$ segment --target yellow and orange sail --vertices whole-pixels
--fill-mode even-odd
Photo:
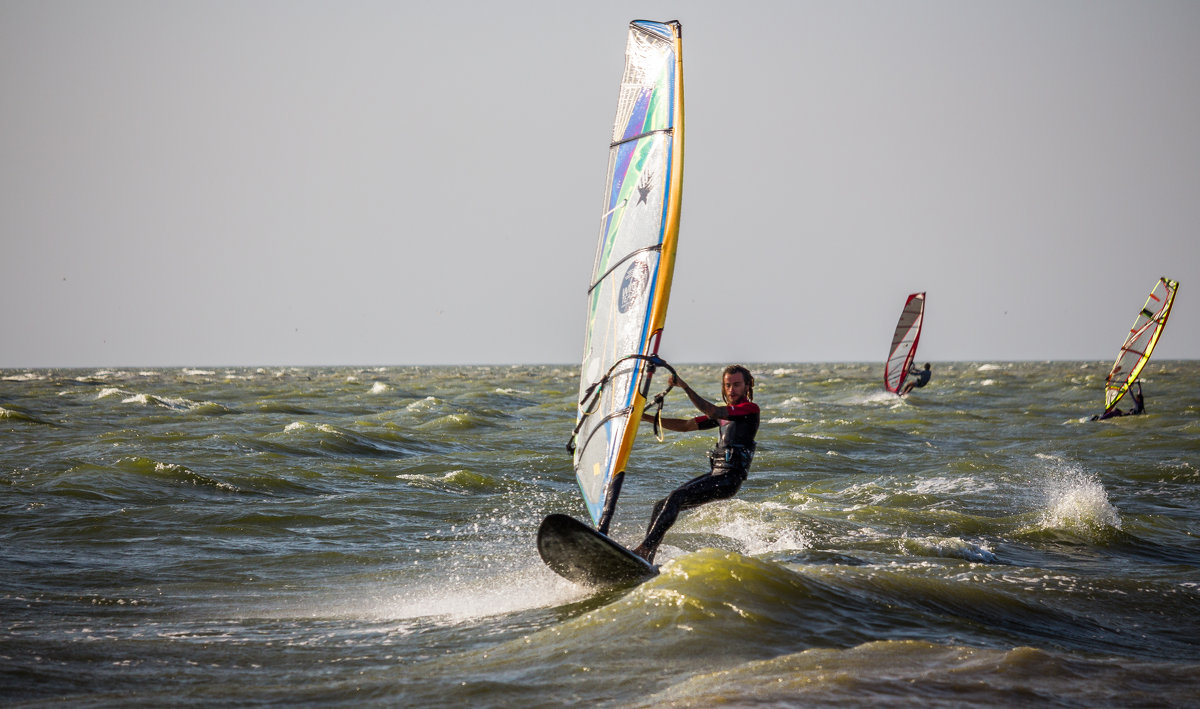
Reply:
[[[1179,282],[1162,277],[1155,285],[1131,328],[1107,377],[1105,387],[1105,413],[1111,411],[1137,379],[1148,361],[1164,329],[1173,305]]]

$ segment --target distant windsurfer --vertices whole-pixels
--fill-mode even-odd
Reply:
[[[703,415],[690,419],[662,418],[661,425],[668,430],[682,432],[719,428],[717,444],[709,455],[711,468],[709,473],[695,477],[677,488],[654,506],[645,539],[632,551],[652,563],[658,546],[680,512],[709,502],[732,497],[747,477],[755,449],[755,438],[759,425],[760,409],[753,401],[754,378],[748,369],[741,365],[730,365],[724,369],[722,376],[722,393],[725,406],[717,406],[702,397],[677,375],[671,375],[671,385],[681,387],[692,403]],[[655,417],[643,412],[642,421],[653,422]]]
[[[907,395],[914,388],[924,387],[929,381],[931,377],[931,367],[930,363],[926,363],[923,370],[915,368],[915,365],[911,366],[908,373],[910,377],[916,377],[908,380],[900,394],[902,396]]]
[[[1134,406],[1130,411],[1126,412],[1114,407],[1114,408],[1099,415],[1092,416],[1091,421],[1104,420],[1110,418],[1124,416],[1144,414],[1145,412],[1143,395],[1140,380],[1135,382],[1137,389],[1135,393],[1131,387],[1128,391],[1134,402]]]

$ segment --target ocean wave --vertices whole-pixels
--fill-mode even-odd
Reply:
[[[611,603],[559,625],[552,630],[572,647],[589,646],[602,653],[633,645],[646,647],[648,652],[719,654],[731,650],[736,655],[753,648],[778,650],[809,644],[855,644],[870,639],[870,627],[876,623],[898,623],[895,594],[874,581],[879,573],[888,573],[869,565],[837,564],[787,565],[723,550],[705,549],[663,563],[659,575]],[[912,623],[920,623],[927,615],[922,609],[902,611]],[[558,639],[533,638],[533,642],[552,652]]]
[[[449,432],[462,432],[496,425],[494,421],[482,416],[472,413],[460,412],[440,416],[432,420],[420,424],[416,427],[422,430],[429,430]]]
[[[883,404],[893,408],[898,407],[906,403],[906,399],[899,397],[896,394],[885,389],[880,389],[865,393],[858,393],[839,399],[838,403],[853,406],[874,405]]]
[[[811,520],[803,516],[791,506],[769,502],[752,503],[736,498],[725,502],[707,505],[690,512],[675,525],[664,541],[666,547],[677,547],[691,552],[703,547],[711,547],[751,555],[774,554],[782,552],[810,549],[816,544],[818,538]]]
[[[508,488],[508,484],[491,476],[463,469],[455,469],[439,475],[429,474],[416,474],[404,473],[395,475],[395,478],[407,482],[415,487],[453,493],[459,495],[465,495],[488,492],[493,492]]]
[[[786,706],[916,706],[937,708],[1022,706],[1030,703],[1063,706],[1110,706],[1116,698],[1122,706],[1186,706],[1195,699],[1186,691],[1198,667],[1191,663],[1115,663],[1105,657],[1089,657],[1028,647],[1001,649],[935,643],[917,640],[872,641],[848,648],[815,648],[694,675],[627,705],[641,707],[705,707],[721,705]],[[1146,683],[1146,675],[1161,675],[1162,683]]]
[[[16,422],[25,422],[52,426],[56,424],[38,417],[25,411],[22,411],[16,408],[7,408],[0,405],[0,420],[4,420]]]
[[[33,372],[24,372],[19,374],[7,375],[0,377],[0,381],[25,382],[44,381],[47,379],[46,375]]]
[[[258,403],[257,410],[266,413],[274,413],[294,415],[315,415],[317,411],[294,404],[278,401],[267,401]]]
[[[996,563],[1000,560],[986,544],[979,544],[967,541],[959,537],[921,537],[919,538],[905,538],[899,541],[899,547],[907,554],[914,556],[922,556],[948,558],[957,558],[972,562],[987,563]]]
[[[121,397],[121,404],[134,404],[171,410],[191,412],[206,415],[224,415],[237,412],[235,410],[216,402],[208,401],[196,401],[181,397],[174,397],[160,396],[148,393],[136,393],[117,387],[104,387],[97,393],[96,398],[101,399],[116,397]]]
[[[406,407],[407,411],[418,412],[424,412],[432,410],[442,405],[443,401],[431,395],[410,403]]]
[[[306,455],[324,456],[329,454],[352,457],[406,457],[424,453],[447,450],[447,446],[420,437],[404,435],[397,430],[381,428],[370,432],[351,430],[329,424],[297,421],[286,426],[282,434],[271,434],[284,436],[285,451]],[[271,443],[271,435],[264,442]]]
[[[234,492],[238,491],[237,487],[219,479],[199,473],[181,464],[152,461],[145,461],[153,464],[153,474],[165,480],[197,486],[210,487],[223,491]],[[135,461],[141,461],[135,457]]]
[[[137,455],[120,457],[111,463],[88,462],[72,466],[63,474],[48,476],[39,482],[39,486],[58,495],[83,499],[100,499],[126,503],[138,500],[160,500],[165,490],[183,485],[192,488],[224,493],[240,491],[238,487],[217,477],[197,472],[182,464],[163,461]]]

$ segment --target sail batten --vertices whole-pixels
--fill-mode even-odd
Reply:
[[[1178,288],[1179,282],[1162,277],[1154,286],[1128,334],[1106,379],[1105,388],[1105,413],[1110,412],[1138,378],[1149,360],[1167,322]]]
[[[580,381],[581,402],[590,400],[594,390],[599,399],[578,408],[573,468],[590,515],[602,532],[608,522],[637,430],[653,370],[646,358],[656,355],[665,318],[673,272],[681,203],[683,127],[681,29],[678,22],[633,21],[628,28],[625,63],[610,144],[599,239],[587,299],[587,323]]]

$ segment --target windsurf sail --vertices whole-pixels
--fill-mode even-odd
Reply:
[[[1178,282],[1162,277],[1154,286],[1121,347],[1116,360],[1106,379],[1105,392],[1105,413],[1111,411],[1137,379],[1148,361],[1166,325],[1178,287]]]
[[[629,25],[624,71],[611,140],[598,245],[587,300],[586,330],[576,431],[572,441],[574,470],[589,512],[599,531],[607,532],[657,361],[657,353],[667,310],[680,219],[683,157],[683,87],[680,23],[636,20]]]
[[[888,391],[899,393],[908,375],[916,353],[923,324],[923,317],[925,302],[925,291],[908,295],[896,326],[884,372],[884,383]]]

